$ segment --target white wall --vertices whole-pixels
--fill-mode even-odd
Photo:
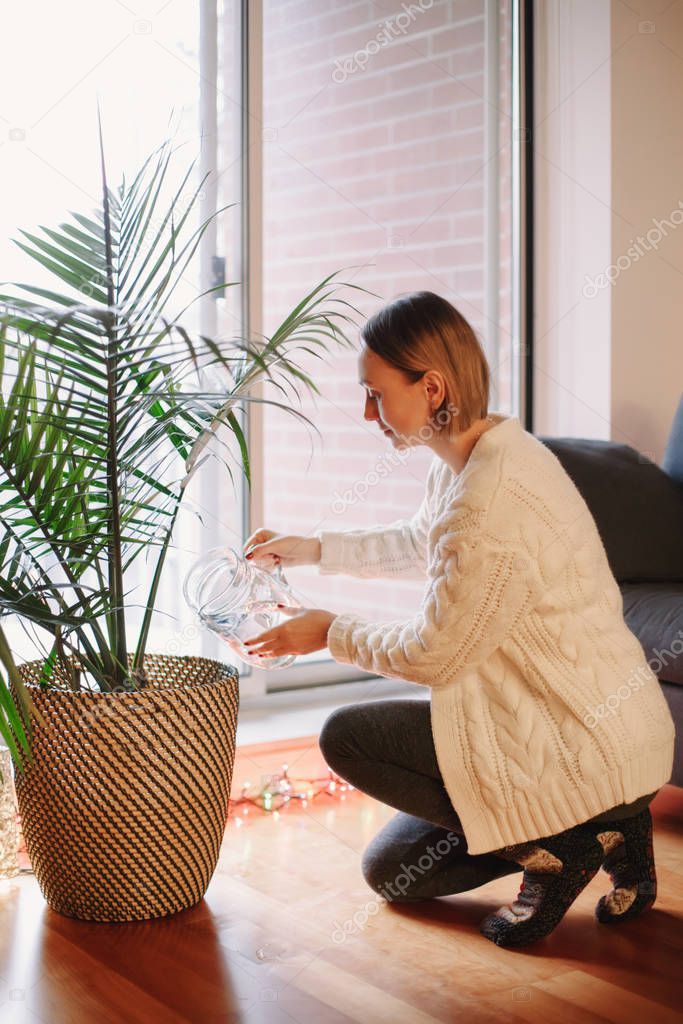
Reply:
[[[605,290],[590,298],[583,295],[586,275],[595,275],[609,264],[611,247],[610,68],[610,0],[536,0],[536,92],[534,117],[536,205],[535,238],[536,268],[534,427],[537,434],[610,438],[610,301]]]
[[[611,407],[613,436],[631,435],[639,449],[660,462],[683,383],[683,85],[683,5],[651,0],[634,5],[640,16],[620,2],[612,3],[612,209],[612,262],[623,267],[612,290],[612,332]]]
[[[683,96],[683,8],[676,4],[664,13],[662,0],[625,5],[615,0],[536,0],[536,248],[537,260],[535,433],[616,439],[632,445],[660,462],[683,381],[683,229],[674,222],[683,218],[683,151],[679,113]]]

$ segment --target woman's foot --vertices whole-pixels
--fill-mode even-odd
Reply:
[[[599,870],[604,855],[602,846],[590,832],[574,827],[556,835],[495,851],[497,856],[513,860],[524,868],[523,882],[518,896],[513,903],[501,907],[482,921],[479,927],[481,933],[498,945],[506,947],[523,946],[542,939],[552,932],[581,892]]]
[[[657,892],[657,881],[653,851],[652,820],[650,809],[646,808],[636,816],[611,822],[585,822],[580,827],[594,835],[603,848],[604,856],[602,867],[609,875],[613,886],[612,890],[598,901],[595,910],[596,919],[602,923],[616,923],[635,917],[651,907],[655,903]]]

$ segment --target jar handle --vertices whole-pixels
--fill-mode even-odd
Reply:
[[[273,576],[279,584],[280,583],[291,595],[291,588],[289,582],[285,576],[283,567],[281,561],[276,561],[274,571],[268,573]],[[294,598],[294,604],[298,606],[299,602]]]
[[[277,561],[274,575],[278,583],[282,584],[282,585],[290,595],[290,599],[294,606],[300,606],[299,602],[292,593],[290,585],[284,574],[282,563]]]

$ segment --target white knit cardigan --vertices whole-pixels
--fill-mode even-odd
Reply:
[[[365,577],[427,577],[418,613],[413,618],[372,622],[349,613],[335,616],[328,633],[328,648],[334,659],[382,676],[405,679],[430,688],[433,740],[446,790],[461,821],[471,855],[561,832],[606,810],[656,790],[672,777],[675,726],[665,698],[641,645],[624,621],[622,599],[595,523],[585,501],[555,455],[514,417],[496,416],[499,422],[479,437],[462,471],[456,474],[436,455],[430,465],[424,499],[414,518],[367,529],[316,532],[321,544],[320,572]]]

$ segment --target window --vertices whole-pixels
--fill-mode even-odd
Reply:
[[[353,268],[341,276],[383,296],[359,303],[365,316],[400,293],[425,288],[445,295],[471,321],[485,347],[493,375],[492,409],[518,414],[513,313],[513,169],[512,6],[509,0],[418,3],[404,6],[344,1],[313,6],[294,0],[263,0],[262,15],[249,34],[249,53],[259,75],[249,107],[252,117],[253,187],[261,189],[255,224],[260,257],[249,264],[250,287],[259,297],[263,329],[267,334],[306,291],[335,269]],[[248,531],[259,525],[308,536],[318,527],[341,531],[410,516],[420,504],[430,452],[422,447],[399,458],[374,425],[363,421],[364,393],[357,381],[357,352],[331,350],[326,363],[301,356],[301,365],[313,374],[323,397],[306,398],[302,408],[320,430],[322,441],[284,412],[266,407],[252,414],[258,472]],[[303,604],[383,619],[413,614],[423,588],[419,581],[360,581],[338,576],[320,576],[316,567],[300,567],[288,575]],[[255,672],[271,690],[339,677],[340,666],[319,651],[283,671]]]

